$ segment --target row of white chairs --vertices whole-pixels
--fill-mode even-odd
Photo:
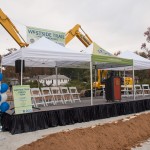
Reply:
[[[135,96],[143,96],[150,95],[150,89],[149,84],[143,84],[141,85],[137,84],[139,85],[134,85],[134,91],[133,90],[133,86],[132,85],[128,85],[124,86],[123,85],[121,86],[122,96],[128,96],[126,97],[130,96],[133,96],[134,93],[133,92],[135,92]]]
[[[37,88],[32,88],[30,89],[31,93],[32,105],[36,107],[38,107],[38,105],[48,106],[48,104],[51,104],[56,105],[58,103],[66,104],[68,102],[72,103],[76,101],[80,101],[81,103],[80,96],[80,92],[79,94],[76,87],[68,87],[70,88],[64,87],[42,87],[41,89]]]

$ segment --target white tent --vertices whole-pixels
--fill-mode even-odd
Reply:
[[[126,51],[124,52],[119,55],[118,56],[118,57],[128,59],[132,59],[133,61],[134,71],[135,70],[141,70],[150,69],[150,60],[147,59],[143,57],[138,55],[135,53],[128,51]],[[128,66],[124,67],[120,67],[116,68],[117,67],[113,68],[106,68],[109,70],[132,70],[133,68],[132,66]]]
[[[2,58],[2,65],[5,66],[15,66],[15,61],[18,59],[25,60],[25,66],[28,67],[57,67],[80,68],[89,68],[89,66],[91,59],[90,55],[82,54],[81,52],[69,49],[53,42],[50,40],[44,37],[43,37],[39,39],[39,40],[25,48],[22,48],[16,51],[9,55]]]
[[[141,70],[150,69],[150,60],[147,59],[132,52],[128,51],[124,52],[117,56],[119,57],[127,59],[129,59],[133,60],[133,65],[131,66],[118,67],[112,68],[108,67],[110,68],[106,68],[106,70],[117,70],[122,71],[120,70],[124,71],[124,75],[125,73],[125,71],[130,70],[132,70],[133,72],[133,81],[134,81],[134,70]],[[135,89],[134,91],[134,100],[135,98]],[[133,88],[134,86],[134,82],[133,83]]]
[[[147,59],[143,57],[138,55],[138,54],[128,51],[124,52],[117,56],[119,57],[128,59],[126,58],[131,59],[133,59],[134,66],[134,70],[139,70],[150,69],[150,60]]]
[[[83,53],[91,55],[90,69],[91,77],[91,97],[93,96],[93,92],[92,88],[93,90],[92,83],[93,83],[92,78],[92,66],[95,66],[95,82],[96,80],[96,69],[102,69],[106,68],[110,67],[108,68],[127,66],[132,66],[133,62],[133,61],[128,59],[122,58],[117,57],[105,50],[94,42],[91,45],[82,52]],[[91,106],[93,103],[91,99],[91,101]]]
[[[106,65],[119,64],[124,65],[122,66],[132,65],[132,61],[131,60],[119,58],[112,55],[94,43],[88,47],[87,52],[82,52],[68,49],[60,45],[55,43],[50,40],[43,37],[37,41],[29,46],[30,47],[22,48],[11,54],[2,58],[2,65],[5,66],[15,66],[15,61],[19,59],[24,60],[25,60],[25,66],[30,67],[57,67],[78,68],[90,68],[91,80],[91,104],[93,104],[92,76],[92,71],[93,65],[96,65],[101,64],[101,65],[106,67]],[[21,78],[22,76],[22,70],[21,72]]]
[[[55,67],[56,69],[56,77],[57,75],[57,69],[58,67],[77,68],[92,68],[91,61],[91,55],[82,53],[79,51],[72,50],[64,47],[56,43],[55,43],[48,39],[44,37],[43,37],[39,39],[39,40],[25,48],[22,48],[14,52],[13,53],[2,58],[2,65],[5,66],[15,66],[15,61],[19,59],[21,60],[25,60],[25,66],[28,67]],[[22,77],[23,72],[22,68],[24,67],[21,67],[21,86],[22,84]],[[23,66],[23,61],[21,61],[21,66]]]

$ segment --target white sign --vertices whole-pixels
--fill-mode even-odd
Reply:
[[[23,86],[17,85],[19,86],[13,86],[13,92],[14,102],[15,114],[19,114],[32,112],[32,104],[31,100],[30,87],[29,85],[21,85]]]
[[[44,36],[45,37],[63,46],[65,46],[65,33],[63,32],[55,31],[44,29],[32,27],[28,27],[26,28],[27,32],[27,43],[33,43],[40,38]]]

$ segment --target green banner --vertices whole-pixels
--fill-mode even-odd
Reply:
[[[21,85],[23,86],[17,85],[19,86],[13,86],[13,92],[14,102],[15,114],[19,114],[32,112],[32,104],[31,100],[30,87],[29,85]]]
[[[107,56],[113,56],[113,55],[104,49],[94,42],[93,43],[93,53],[94,55]]]
[[[99,62],[107,63],[111,63],[123,65],[133,65],[133,60],[129,59],[120,58],[113,56],[115,57],[109,56],[104,56],[96,55],[92,55],[92,61]]]
[[[63,46],[65,46],[65,33],[63,32],[56,31],[44,29],[32,27],[27,26],[29,27],[26,27],[27,37],[27,43],[33,43],[40,38],[44,36],[45,37]]]
[[[113,55],[99,46],[99,45],[93,42],[93,48],[92,61],[94,62],[107,63],[111,64],[112,62],[112,64],[123,65],[133,65],[133,60],[129,59],[120,58],[116,56]]]

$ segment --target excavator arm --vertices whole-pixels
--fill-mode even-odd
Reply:
[[[8,15],[5,15],[3,11],[0,9],[0,23],[11,36],[18,44],[20,47],[24,47],[28,46],[28,45],[19,33],[19,32],[11,21],[7,16]]]
[[[76,36],[87,48],[92,42],[92,40],[90,38],[84,31],[78,23],[77,25],[76,25],[70,30],[66,33],[65,42],[65,44],[67,44]],[[78,30],[81,29],[84,34],[84,35]]]

